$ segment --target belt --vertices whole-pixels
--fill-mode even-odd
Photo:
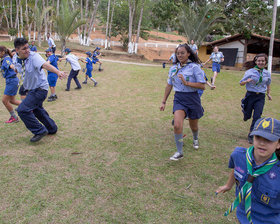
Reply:
[[[266,93],[257,92],[247,91],[248,93],[257,95],[260,94],[264,94]]]

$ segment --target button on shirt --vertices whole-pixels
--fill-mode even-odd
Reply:
[[[70,63],[71,67],[74,71],[77,71],[81,69],[81,67],[78,61],[78,57],[77,57],[74,55],[70,53],[66,56],[66,60]]]
[[[246,87],[247,91],[265,93],[267,90],[267,86],[271,84],[271,74],[265,69],[263,69],[263,73],[262,82],[258,83],[259,80],[261,75],[259,71],[253,68],[246,71],[243,78],[240,81],[240,83],[250,78],[254,80],[246,84]]]
[[[14,63],[12,63],[12,58],[9,56],[5,56],[3,60],[1,65],[1,69],[3,72],[3,76],[5,79],[14,78],[16,77],[16,72],[9,66]]]
[[[222,58],[224,58],[224,56],[222,52],[216,52],[218,53],[212,52],[211,56],[210,57],[210,58],[213,62],[220,63]]]
[[[40,88],[47,90],[48,90],[49,85],[44,71],[42,68],[43,64],[46,62],[38,53],[34,52],[30,52],[30,54],[28,58],[24,60],[25,68],[25,73],[23,85],[26,90],[31,90],[35,89]]]
[[[56,46],[52,38],[49,38],[48,40],[48,44],[50,48],[55,47],[56,47]]]
[[[189,63],[183,67],[181,67],[180,63],[171,67],[169,71],[167,82],[169,85],[173,85],[173,87],[174,91],[179,92],[195,92],[199,89],[188,86],[185,86],[177,75],[182,74],[185,80],[191,82],[201,83],[205,83],[204,75],[202,70],[198,64],[192,62],[190,63]]]
[[[268,172],[254,179],[252,186],[251,200],[252,216],[252,220],[254,224],[280,224],[280,162],[279,160]],[[234,169],[234,175],[237,183],[236,186],[236,197],[240,190],[245,183],[248,176],[247,172],[246,155],[246,148],[237,147],[231,155],[229,162],[229,168]],[[236,211],[237,217],[242,224],[249,224],[249,223],[246,217],[245,206],[245,201],[243,200],[238,206]],[[260,165],[256,165],[253,155],[252,156],[253,163],[252,164],[253,172],[257,169],[267,164],[267,161]]]

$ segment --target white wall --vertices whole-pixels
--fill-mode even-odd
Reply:
[[[236,63],[243,63],[243,59],[244,47],[239,41],[233,41],[235,42],[231,42],[221,45],[219,45],[219,48],[238,48],[237,58],[236,59]],[[246,41],[244,40],[240,40],[244,43]]]

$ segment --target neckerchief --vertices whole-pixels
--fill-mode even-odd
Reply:
[[[174,78],[177,74],[179,70],[185,68],[188,64],[192,63],[190,62],[192,61],[188,62],[184,64],[183,63],[179,69],[179,64],[180,64],[179,62],[176,66],[176,68],[175,68],[171,71],[171,75],[172,74],[170,78],[174,79]],[[187,79],[186,81],[188,81]]]
[[[254,68],[256,70],[260,73],[260,76],[258,82],[255,84],[257,85],[261,83],[263,79],[263,67],[262,69],[260,68],[256,65]]]
[[[25,63],[26,59],[20,59],[18,56],[17,61],[20,65],[21,63],[22,69],[21,80],[24,80],[25,76],[25,70],[26,72]]]
[[[225,212],[224,216],[228,216],[241,202],[244,198],[245,200],[245,210],[247,218],[250,224],[253,224],[251,216],[251,196],[252,184],[255,178],[269,171],[278,161],[277,157],[275,153],[272,154],[272,156],[268,162],[263,166],[258,169],[253,173],[252,168],[252,156],[254,147],[252,145],[251,147],[247,149],[246,156],[246,161],[248,173],[248,177],[247,180],[241,189],[238,195],[235,199],[235,200],[231,205],[227,211]]]

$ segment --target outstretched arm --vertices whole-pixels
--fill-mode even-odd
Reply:
[[[232,169],[231,174],[230,172],[229,177],[226,184],[222,186],[221,186],[216,190],[216,194],[220,193],[224,193],[230,190],[231,190],[231,189],[233,186],[235,182],[234,171],[234,169]]]
[[[46,62],[42,65],[42,69],[43,68],[53,73],[57,74],[60,79],[61,77],[61,79],[66,77],[67,76],[65,72],[61,71],[60,71],[53,66],[47,62]]]

